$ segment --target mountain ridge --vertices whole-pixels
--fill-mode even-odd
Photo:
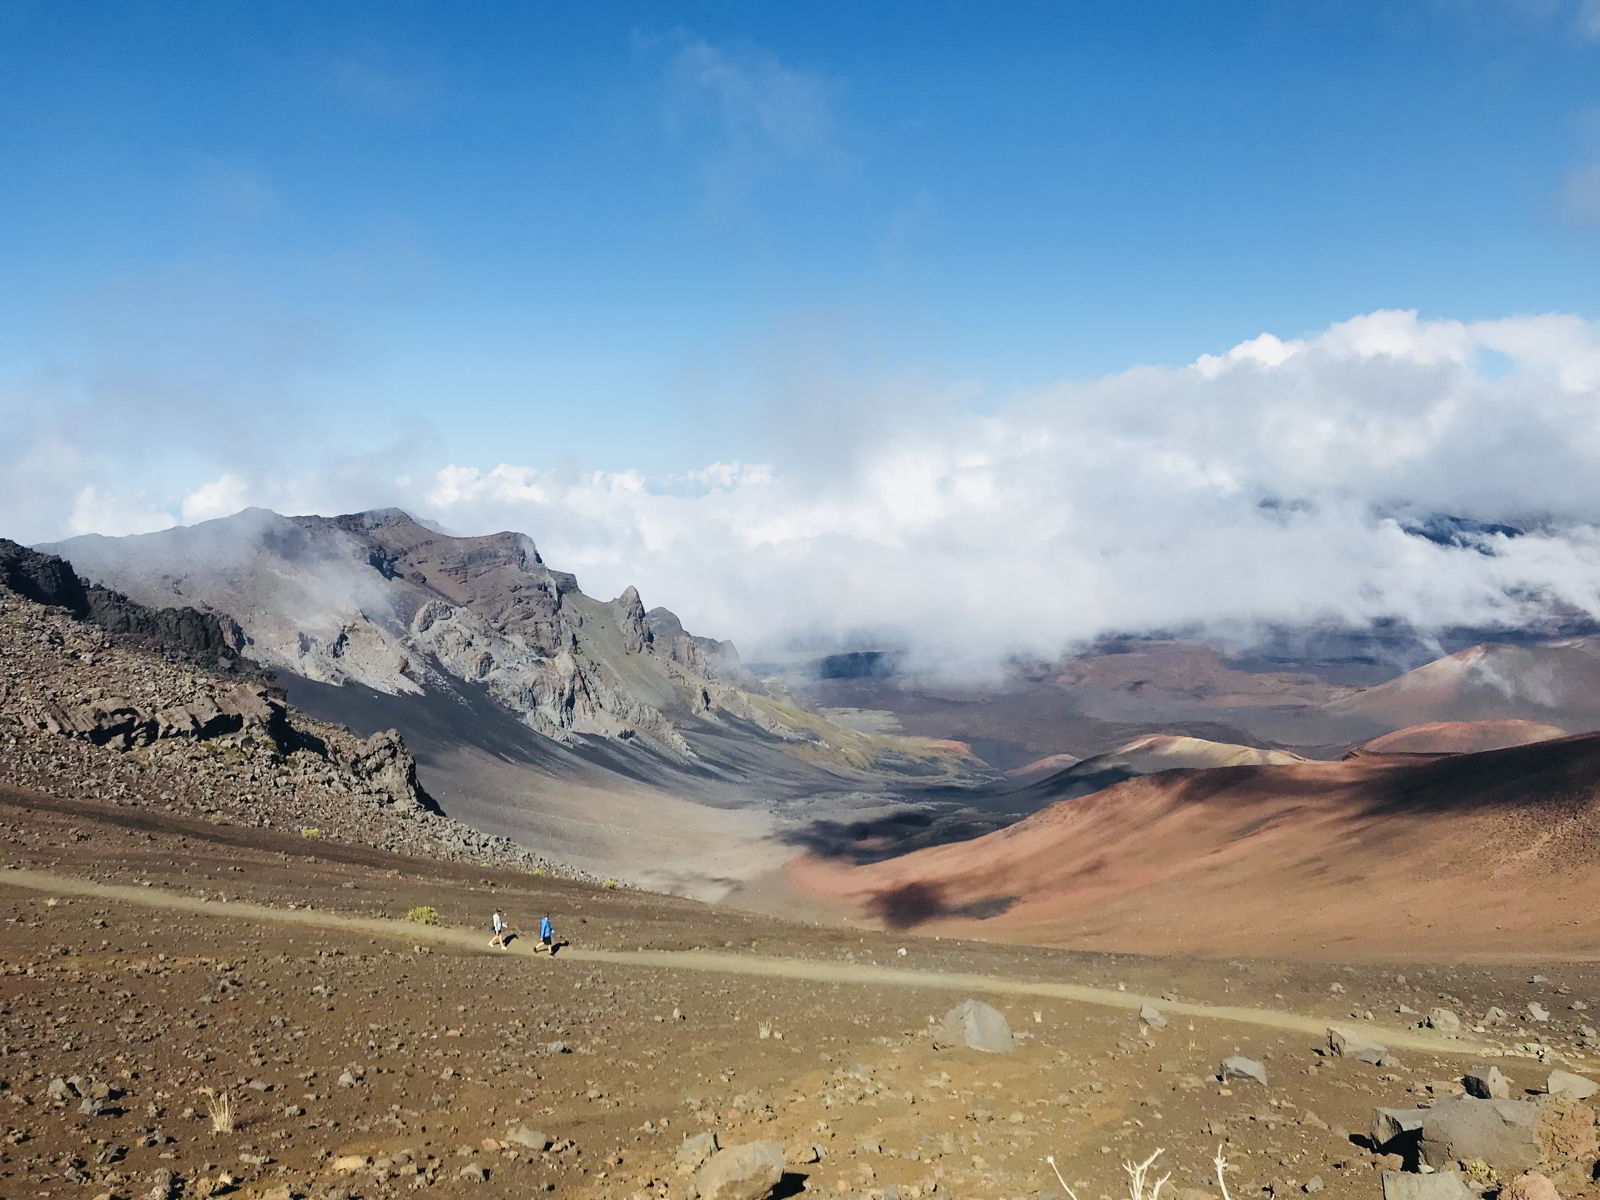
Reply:
[[[264,510],[130,538],[82,537],[44,547],[70,560],[78,570],[148,603],[188,604],[233,621],[241,632],[241,650],[281,677],[292,699],[317,716],[363,730],[397,727],[414,750],[425,785],[447,813],[591,872],[703,896],[719,894],[732,874],[766,868],[784,850],[768,836],[785,822],[872,806],[887,788],[974,782],[993,774],[959,743],[851,729],[753,678],[730,643],[689,633],[669,609],[648,608],[632,586],[610,601],[586,596],[574,575],[548,566],[530,536],[512,531],[459,539],[393,509],[334,516],[287,517]]]

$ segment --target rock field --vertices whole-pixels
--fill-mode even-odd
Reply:
[[[0,782],[167,811],[199,814],[215,821],[304,832],[398,851],[467,860],[550,867],[531,852],[436,814],[417,785],[414,762],[402,742],[390,732],[362,739],[339,727],[316,722],[295,711],[257,677],[219,673],[173,655],[162,655],[57,609],[0,590]]]

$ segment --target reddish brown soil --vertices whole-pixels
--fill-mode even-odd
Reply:
[[[1328,703],[1328,713],[1362,718],[1397,728],[1432,722],[1464,722],[1518,718],[1540,722],[1555,721],[1573,729],[1594,729],[1600,721],[1600,657],[1588,641],[1578,640],[1533,646],[1487,643],[1473,646],[1424,665],[1393,680]]]
[[[942,933],[1078,947],[1221,954],[1260,953],[1341,956],[1516,956],[1525,952],[1600,955],[1600,934],[1588,916],[1600,898],[1600,734],[1472,755],[1360,757],[1340,762],[1166,772],[1059,803],[1001,832],[857,868],[807,858],[791,866],[788,880],[799,891],[893,926]]]
[[[1313,1034],[1175,1014],[1168,1029],[1146,1033],[1126,1010],[1005,992],[1004,981],[1067,981],[1193,1001],[1272,1008],[1330,1021],[1414,1022],[1400,1012],[1449,1003],[1470,1020],[1493,1003],[1515,1012],[1535,998],[1554,1013],[1547,1026],[1496,1030],[1507,1044],[1537,1036],[1582,1068],[1577,1000],[1600,989],[1600,972],[1587,965],[1541,964],[1537,986],[1526,967],[1364,966],[1090,955],[793,924],[664,897],[416,859],[131,807],[104,806],[0,789],[0,864],[305,913],[391,919],[370,929],[285,925],[240,912],[175,912],[113,898],[8,886],[1,868],[0,1037],[0,1197],[143,1200],[170,1170],[185,1200],[228,1171],[237,1197],[384,1198],[417,1194],[507,1200],[543,1195],[682,1198],[686,1181],[671,1162],[684,1135],[710,1128],[729,1144],[761,1138],[824,1150],[821,1162],[792,1162],[792,1184],[828,1194],[998,1198],[1052,1190],[1043,1157],[1052,1153],[1085,1197],[1117,1192],[1121,1160],[1164,1145],[1177,1185],[1211,1190],[1208,1160],[1220,1141],[1237,1167],[1233,1195],[1284,1194],[1319,1176],[1333,1200],[1377,1195],[1379,1160],[1339,1131],[1364,1129],[1376,1104],[1410,1103],[1460,1072],[1466,1057],[1406,1048],[1394,1069],[1318,1057]],[[491,952],[470,934],[437,944],[397,918],[418,903],[436,906],[446,926],[476,932],[496,904],[521,928],[548,910],[574,949],[746,952],[905,973],[896,983],[845,983]],[[916,979],[929,970],[983,975],[1023,1041],[1012,1057],[933,1049],[923,1031],[954,997]],[[114,1089],[98,1116],[48,1098],[51,1079],[76,1075]],[[1272,1086],[1220,1086],[1212,1076],[1219,1058],[1237,1051],[1265,1061]],[[235,1133],[211,1133],[199,1088],[226,1090],[239,1107]],[[547,1133],[557,1148],[532,1152],[503,1141],[519,1123]],[[1500,1060],[1517,1086],[1534,1087],[1545,1069],[1527,1060]],[[335,1155],[372,1160],[349,1177],[331,1171]],[[1581,1183],[1563,1194],[1591,1200],[1595,1188]],[[473,1164],[488,1173],[484,1183],[460,1175]]]
[[[1360,749],[1370,753],[1416,753],[1420,754],[1473,753],[1541,742],[1568,736],[1568,731],[1554,725],[1516,719],[1454,722],[1431,722],[1412,726],[1383,735],[1364,744]]]

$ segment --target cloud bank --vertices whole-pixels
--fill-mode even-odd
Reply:
[[[1049,655],[1100,632],[1203,625],[1236,632],[1263,623],[1364,625],[1394,616],[1424,627],[1524,625],[1557,608],[1600,615],[1600,323],[1562,314],[1465,323],[1382,310],[1295,340],[1266,334],[1180,367],[1149,367],[1041,388],[975,412],[965,385],[884,398],[868,389],[791,408],[787,449],[761,464],[719,462],[669,479],[521,464],[408,463],[402,474],[385,458],[298,467],[287,449],[265,466],[219,461],[172,503],[121,490],[113,467],[84,455],[56,429],[6,453],[0,528],[37,539],[90,531],[121,533],[224,516],[246,505],[325,513],[394,504],[461,534],[510,528],[530,533],[551,565],[576,572],[589,593],[612,596],[631,582],[698,631],[733,638],[757,653],[795,638],[903,637],[929,661],[973,669],[1015,652]],[[1405,532],[1406,515],[1435,512],[1522,523],[1534,531],[1522,538],[1486,537],[1478,547],[1440,546]]]

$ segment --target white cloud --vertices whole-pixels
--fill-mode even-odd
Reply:
[[[174,523],[170,515],[144,498],[136,496],[109,494],[92,485],[77,489],[66,524],[70,534],[101,533],[111,537],[150,532],[170,527]]]
[[[1600,324],[1567,315],[1521,316],[1486,322],[1429,321],[1409,312],[1374,312],[1297,339],[1262,335],[1184,367],[1148,368],[1041,388],[974,416],[937,395],[925,406],[906,405],[898,385],[880,406],[870,390],[791,405],[795,452],[762,464],[716,462],[671,479],[523,464],[345,464],[341,469],[228,467],[162,511],[138,495],[118,496],[104,471],[77,492],[64,528],[124,532],[255,503],[287,512],[336,512],[396,503],[462,534],[514,528],[531,534],[552,566],[574,571],[591,594],[614,595],[633,582],[649,604],[675,608],[691,628],[758,648],[799,632],[838,634],[865,629],[908,634],[928,659],[970,670],[1016,649],[1048,654],[1099,631],[1204,624],[1233,631],[1260,622],[1367,622],[1396,615],[1426,627],[1528,622],[1555,602],[1600,616]],[[1406,533],[1390,515],[1404,508],[1487,519],[1530,520],[1539,532],[1498,545],[1495,556],[1436,546]],[[851,408],[893,419],[836,420]],[[0,503],[14,510],[25,499],[0,491]],[[829,433],[836,451],[817,454]]]
[[[202,485],[184,498],[181,504],[182,523],[192,524],[230,515],[248,506],[249,482],[242,476],[231,471],[210,482]]]
[[[790,163],[824,161],[840,157],[834,107],[838,83],[820,74],[797,68],[756,47],[719,46],[678,33],[665,39],[637,38],[641,48],[654,51],[664,46],[671,52],[665,67],[668,133],[700,154],[708,207],[726,210],[741,203],[751,190]]]

